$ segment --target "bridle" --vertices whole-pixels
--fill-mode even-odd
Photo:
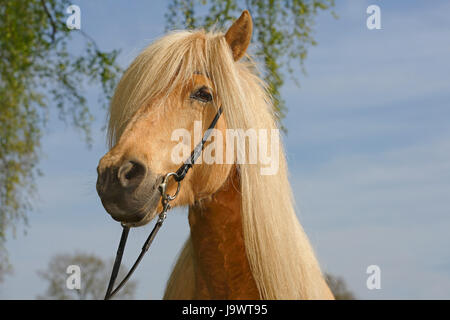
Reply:
[[[167,216],[167,211],[171,209],[170,202],[174,200],[178,195],[181,187],[181,182],[200,155],[204,147],[204,146],[222,113],[222,107],[219,108],[209,127],[205,132],[201,141],[196,146],[191,153],[190,157],[184,162],[176,172],[167,173],[158,187],[161,197],[162,211],[159,213],[157,222],[146,240],[137,259],[127,274],[115,289],[113,289],[118,274],[130,228],[130,227],[122,223],[123,228],[122,233],[117,251],[116,256],[106,294],[104,299],[109,300],[125,285],[141,261],[146,252],[148,251],[157,233],[158,232]],[[172,176],[177,184],[177,188],[174,194],[171,195],[166,192],[168,183]]]

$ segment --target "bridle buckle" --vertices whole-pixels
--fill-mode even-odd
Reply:
[[[164,202],[169,202],[174,200],[178,195],[180,190],[181,182],[178,178],[178,174],[174,172],[170,172],[164,176],[163,180],[159,186],[158,185],[158,190],[160,191],[162,198],[163,204],[164,206]],[[177,183],[177,187],[176,192],[172,195],[168,195],[170,194],[166,193],[168,182],[170,177],[174,177],[174,179]]]

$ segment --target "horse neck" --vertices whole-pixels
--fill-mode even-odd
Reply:
[[[241,198],[239,184],[239,177],[236,169],[233,169],[229,177],[222,188],[209,198],[197,202],[189,208],[189,221],[191,232],[191,238],[194,251],[194,259],[196,298],[201,299],[256,299],[260,298],[246,255],[242,228],[241,205]]]

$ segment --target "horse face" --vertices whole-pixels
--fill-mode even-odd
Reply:
[[[179,147],[180,141],[172,138],[175,130],[184,129],[192,139],[182,140],[188,147],[189,155],[213,119],[220,104],[220,97],[216,97],[214,85],[206,75],[195,71],[191,80],[168,93],[163,92],[161,98],[156,98],[140,108],[128,123],[115,146],[100,160],[98,167],[97,191],[106,210],[114,219],[132,226],[143,225],[153,219],[162,208],[158,187],[166,174],[177,170],[186,158],[175,160],[173,156],[175,148]],[[196,163],[183,181],[179,195],[170,205],[174,206],[191,204],[216,192],[225,183],[233,164],[219,163],[208,164],[206,161],[201,164]],[[236,62],[243,56],[250,42],[252,31],[252,20],[247,10],[238,18],[224,36],[231,50],[232,57]],[[224,114],[216,125],[215,129],[221,131],[221,136],[225,137],[226,121]],[[216,149],[221,151],[223,156],[227,153],[225,141],[215,141]],[[202,129],[199,138],[194,135],[196,121],[200,121]],[[173,184],[168,186],[167,192],[172,195],[176,189],[176,185],[172,179]]]
[[[160,202],[160,194],[158,187],[162,180],[163,176],[170,172],[175,172],[187,157],[180,159],[174,156],[183,144],[186,150],[192,151],[197,143],[194,131],[201,125],[201,137],[218,110],[214,107],[215,94],[214,87],[210,80],[204,75],[199,73],[192,76],[192,80],[163,99],[156,99],[145,106],[141,107],[131,119],[116,145],[99,161],[98,169],[97,191],[106,210],[114,219],[133,226],[143,225],[153,219],[162,208]],[[225,164],[217,165],[196,164],[183,181],[181,191],[173,205],[187,205],[203,194],[209,194],[219,188],[225,180],[231,167]],[[217,124],[215,129],[224,131],[226,124],[223,116]],[[176,184],[171,180],[167,191],[171,194],[175,191]],[[184,132],[188,136],[180,137],[180,132]]]

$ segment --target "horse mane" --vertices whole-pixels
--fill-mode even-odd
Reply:
[[[145,49],[131,64],[117,86],[110,108],[108,135],[110,146],[115,144],[132,116],[139,108],[150,103],[155,98],[167,95],[179,85],[191,79],[194,72],[205,72],[214,84],[225,114],[228,128],[237,129],[277,129],[271,98],[264,83],[260,78],[255,64],[249,55],[237,62],[233,61],[232,55],[223,33],[198,30],[173,32],[159,39]],[[318,263],[305,233],[296,216],[284,152],[280,141],[278,173],[271,175],[260,175],[260,164],[238,164],[241,181],[243,231],[247,257],[262,299],[310,299],[321,298],[324,294],[323,279]],[[188,240],[175,268],[188,264],[192,256],[192,250]],[[174,287],[175,280],[170,278],[167,290],[180,291]],[[185,285],[190,282],[193,286],[193,281],[186,280]],[[164,107],[163,101],[159,107]]]

